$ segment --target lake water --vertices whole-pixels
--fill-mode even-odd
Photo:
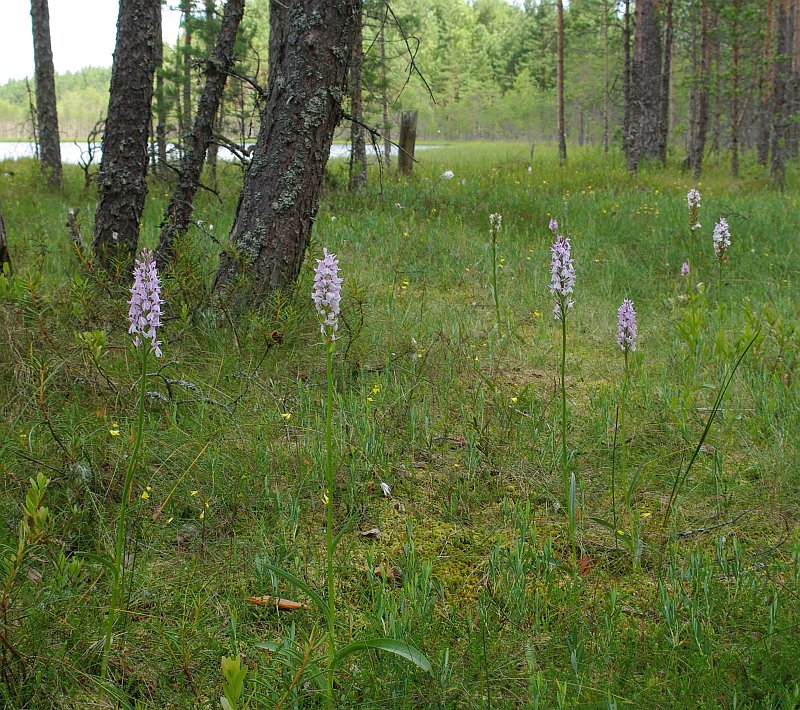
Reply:
[[[33,142],[0,142],[0,160],[31,158],[35,156],[35,148]],[[81,157],[85,160],[88,156],[88,145],[84,142],[61,142],[61,161],[66,164],[81,164]],[[332,144],[330,158],[347,158],[350,153],[350,146],[346,144]],[[219,160],[231,161],[235,159],[232,153],[225,148],[219,147]],[[100,157],[99,153],[95,156],[94,163],[98,165]],[[417,150],[422,150],[433,146],[417,146]],[[372,149],[368,146],[368,156],[372,153]],[[393,145],[392,154],[396,154],[396,149]]]

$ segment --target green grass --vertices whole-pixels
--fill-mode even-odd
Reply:
[[[798,319],[798,174],[793,167],[785,194],[774,192],[758,166],[747,164],[738,182],[711,158],[703,178],[698,279],[710,285],[698,302],[699,324],[692,332],[680,266],[688,254],[686,191],[695,183],[676,169],[645,168],[637,180],[626,175],[620,155],[573,149],[567,169],[558,168],[554,149],[516,144],[469,144],[424,152],[408,184],[374,173],[364,194],[348,195],[344,160],[333,162],[309,256],[327,246],[339,255],[346,294],[335,364],[336,527],[348,526],[335,557],[338,640],[386,634],[410,641],[433,662],[431,676],[379,650],[359,655],[336,672],[340,707],[797,707],[800,606]],[[296,660],[256,644],[293,638],[296,650],[324,642],[324,618],[314,611],[275,612],[247,603],[249,595],[310,600],[270,574],[264,561],[286,568],[325,595],[324,417],[325,359],[310,298],[313,260],[309,258],[294,292],[276,295],[262,310],[239,314],[221,310],[209,296],[218,248],[208,235],[228,235],[241,173],[232,166],[222,176],[222,202],[202,193],[180,264],[165,283],[164,358],[150,379],[142,462],[133,482],[130,595],[111,649],[110,688],[98,682],[110,581],[92,557],[110,552],[135,413],[137,362],[126,334],[127,293],[79,265],[64,228],[66,206],[79,207],[89,236],[96,195],[83,193],[81,171],[67,168],[64,194],[50,193],[32,162],[16,162],[0,189],[16,272],[0,303],[0,510],[6,570],[30,477],[41,471],[51,479],[45,498],[52,520],[49,536],[29,553],[8,594],[0,691],[7,707],[79,707],[116,698],[137,707],[218,707],[222,689],[221,657],[243,653],[248,667],[243,698],[248,707],[321,707],[324,700],[311,670],[295,683]],[[577,552],[588,575],[572,571],[560,465],[559,331],[548,290],[551,216],[572,239],[577,272],[575,306],[568,321],[569,447],[578,482]],[[624,359],[615,342],[617,308],[625,296],[635,300],[641,344],[632,361],[626,409],[629,475],[638,474],[630,505],[639,522],[627,520],[617,491],[618,528],[637,522],[644,544],[640,566],[599,520],[610,521],[613,426]],[[737,373],[666,529],[661,526],[674,476],[696,446],[725,373],[759,326],[762,333]],[[711,231],[723,214],[730,221],[733,244],[718,305]],[[503,328],[496,332],[488,216],[501,212],[498,283]],[[151,184],[141,235],[153,246],[169,186]],[[97,363],[74,334],[97,329],[108,334]],[[358,535],[377,526],[380,541]],[[678,532],[721,526],[679,538]],[[384,578],[395,567],[403,580]]]

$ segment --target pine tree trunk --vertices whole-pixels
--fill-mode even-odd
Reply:
[[[739,172],[739,125],[740,121],[739,98],[740,58],[739,13],[741,0],[733,0],[732,6],[733,10],[732,21],[732,62],[731,85],[731,173],[734,178],[738,178]]]
[[[632,89],[635,105],[638,154],[637,163],[641,158],[646,160],[659,157],[659,136],[662,71],[661,67],[662,61],[661,34],[659,24],[658,0],[637,0],[635,9],[633,61],[632,66]]]
[[[638,167],[638,155],[636,127],[638,113],[635,109],[636,101],[633,90],[633,72],[631,52],[631,23],[630,0],[625,0],[624,7],[623,45],[624,57],[623,93],[624,97],[623,136],[624,151],[626,158],[626,167],[629,172],[636,174]]]
[[[355,120],[351,122],[351,151],[349,165],[349,174],[348,189],[352,191],[359,190],[367,184],[367,165],[365,135],[363,125],[362,84],[362,67],[363,57],[362,38],[363,18],[359,18],[353,43],[352,57],[350,69],[350,98],[352,115]]]
[[[12,265],[11,259],[8,247],[8,243],[2,208],[2,204],[0,202],[0,273],[2,273],[4,265],[7,264],[10,271]]]
[[[156,143],[158,174],[162,179],[166,176],[167,152],[166,132],[167,128],[167,115],[164,88],[163,45],[161,38],[157,38],[156,55],[156,86],[155,90],[156,118]]]
[[[722,86],[721,49],[719,41],[713,43],[714,82],[715,92],[714,108],[712,120],[712,134],[710,150],[710,154],[717,154],[720,149],[721,132]]]
[[[212,140],[207,149],[207,157],[206,159],[209,170],[209,182],[212,189],[216,190],[218,186],[217,177],[218,143]],[[224,91],[219,101],[219,107],[214,118],[212,129],[212,136],[218,134],[219,126],[223,123],[224,111]],[[210,28],[213,21],[216,10],[215,0],[206,0],[205,4],[206,12],[206,23]]]
[[[214,137],[220,135],[220,129],[223,124],[224,110],[224,95],[220,100],[219,108],[214,118],[212,129],[212,140],[208,146],[207,151],[207,162],[209,170],[209,182],[212,189],[218,190],[218,172],[217,174],[218,162],[219,146]]]
[[[232,286],[237,276],[246,272],[252,277],[251,286],[256,297],[293,284],[299,274],[317,210],[324,172],[329,155],[334,128],[340,115],[342,98],[345,94],[353,41],[361,12],[361,0],[300,0],[292,3],[270,0],[269,90],[262,110],[260,130],[237,208],[229,249],[222,253],[215,287]]]
[[[673,0],[666,0],[664,8],[664,22],[663,55],[661,74],[659,104],[658,145],[658,156],[662,164],[666,166],[669,129],[669,116],[671,69],[673,38]]]
[[[759,109],[759,123],[756,147],[757,151],[757,162],[766,168],[769,157],[770,136],[772,123],[771,118],[771,107],[774,77],[773,44],[775,31],[774,22],[776,16],[774,3],[781,0],[767,0],[766,5],[764,40],[760,83],[761,87]]]
[[[696,117],[696,128],[689,157],[689,166],[695,178],[700,178],[707,134],[709,114],[708,108],[708,82],[710,70],[712,48],[710,34],[710,11],[708,5],[708,0],[701,0],[700,45],[700,65],[696,91],[697,102]]]
[[[785,183],[786,144],[790,118],[790,93],[792,44],[794,33],[794,13],[789,0],[779,0],[777,4],[777,41],[772,102],[772,118],[773,124],[771,150],[772,155],[771,168],[771,177],[777,187],[783,191]]]
[[[385,26],[388,19],[388,4],[385,4],[379,32],[380,77],[381,81],[381,102],[383,126],[384,148],[384,159],[387,171],[391,168],[391,126],[389,120],[389,110],[387,72],[386,63],[385,38]]]
[[[688,169],[692,163],[692,157],[694,150],[694,145],[696,138],[697,115],[698,109],[698,66],[697,33],[697,22],[691,22],[690,49],[690,68],[688,109],[686,143],[686,155],[684,163],[684,168]]]
[[[189,131],[192,124],[191,91],[192,75],[192,41],[193,35],[192,0],[182,0],[182,10],[184,18],[184,42],[182,50],[182,94],[183,128],[185,132]],[[182,141],[185,153],[188,149],[186,143],[188,137],[182,134]]]
[[[33,38],[38,131],[41,151],[41,167],[52,187],[60,188],[62,181],[62,169],[54,74],[53,57],[51,47],[48,0],[31,0],[31,11]]]
[[[790,11],[794,30],[790,45],[791,49],[791,79],[789,83],[789,115],[794,117],[787,129],[787,157],[795,160],[800,152],[800,124],[797,119],[800,114],[800,0],[792,0]]]
[[[186,149],[179,168],[179,179],[162,218],[160,239],[156,254],[157,261],[161,266],[173,259],[176,239],[188,229],[193,209],[193,200],[197,190],[206,156],[206,152],[213,137],[213,124],[224,90],[228,74],[234,63],[233,51],[237,33],[244,10],[244,0],[226,0],[224,14],[216,44],[206,64],[206,82],[199,101],[193,128],[185,140]]]
[[[557,22],[557,122],[558,144],[558,155],[559,165],[564,166],[567,160],[567,151],[565,133],[564,79],[564,33],[563,0],[556,0]]]
[[[103,139],[103,153],[97,178],[98,192],[93,248],[101,262],[108,267],[116,257],[123,262],[130,262],[138,246],[139,226],[146,193],[145,177],[147,165],[148,131],[150,118],[157,43],[161,43],[160,0],[120,0],[117,34],[110,90],[108,113]]]

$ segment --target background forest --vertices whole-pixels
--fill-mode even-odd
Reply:
[[[555,140],[556,127],[556,11],[554,3],[529,0],[517,6],[502,0],[397,0],[390,7],[403,32],[391,17],[385,25],[385,60],[381,60],[379,36],[383,18],[383,3],[366,2],[363,39],[365,110],[371,124],[381,126],[381,93],[387,93],[391,126],[397,126],[402,107],[420,110],[418,134],[426,140],[497,139]],[[742,146],[746,149],[755,146],[763,117],[762,102],[770,98],[775,77],[777,0],[685,0],[674,3],[672,22],[673,41],[669,108],[670,143],[676,147],[686,145],[692,93],[705,88],[709,102],[708,148],[712,154],[730,145],[732,103],[736,94]],[[569,144],[602,143],[605,135],[619,145],[624,108],[625,3],[602,0],[573,0],[564,7],[566,133]],[[168,135],[174,138],[181,134],[185,115],[192,115],[184,101],[196,102],[200,76],[197,59],[206,56],[219,26],[217,17],[195,2],[180,48],[165,46],[162,70]],[[110,68],[90,68],[56,77],[59,118],[63,138],[83,140],[106,109]],[[248,1],[237,52],[241,71],[266,84],[268,3],[264,0]],[[29,94],[25,81],[11,81],[0,88],[0,138],[23,139],[31,137]],[[230,81],[224,108],[228,134],[236,140],[251,139],[257,131],[257,113],[252,113],[253,93],[245,82]],[[409,70],[409,48],[435,99],[434,104],[420,75]],[[701,29],[708,33],[706,64],[701,54]],[[797,82],[797,50],[791,65]]]

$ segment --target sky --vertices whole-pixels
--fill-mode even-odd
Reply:
[[[56,73],[78,70],[86,66],[111,66],[116,34],[116,25],[118,6],[117,0],[49,0],[51,40]],[[33,78],[34,64],[29,0],[0,0],[0,85],[11,79]],[[164,7],[162,33],[165,41],[173,45],[179,33],[180,12]]]

